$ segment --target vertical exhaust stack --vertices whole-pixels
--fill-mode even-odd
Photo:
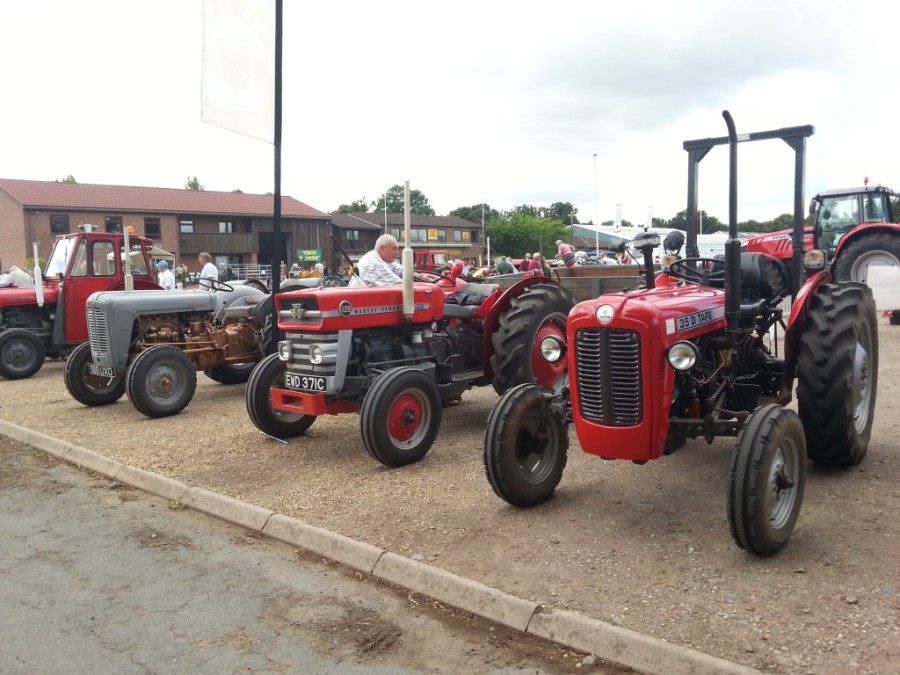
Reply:
[[[410,245],[410,233],[411,221],[410,204],[409,181],[404,182],[404,222],[405,238],[402,256],[403,275],[402,282],[403,314],[406,321],[411,322],[413,317],[414,309],[413,265],[414,259],[413,251]]]
[[[729,159],[729,207],[728,238],[725,244],[725,316],[727,323],[727,330],[732,335],[737,331],[740,313],[740,282],[741,268],[740,263],[741,243],[737,236],[737,136],[735,124],[729,111],[725,110],[722,114],[728,129]]]
[[[34,271],[33,271],[37,303],[39,307],[43,307],[44,303],[43,284],[42,271],[40,266],[39,257],[38,243],[36,240],[33,244],[33,249]]]

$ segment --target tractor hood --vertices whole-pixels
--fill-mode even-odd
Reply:
[[[4,287],[0,289],[0,309],[7,307],[20,306],[26,305],[31,306],[37,304],[37,287]],[[59,294],[59,284],[55,282],[43,284],[43,304],[56,304]]]
[[[665,286],[650,290],[605,295],[576,305],[569,317],[570,341],[574,330],[601,327],[627,328],[640,331],[649,330],[649,339],[688,339],[713,328],[725,326],[724,290],[720,289],[690,285]],[[600,306],[606,306],[605,314],[611,317],[607,324],[601,323],[596,316]]]

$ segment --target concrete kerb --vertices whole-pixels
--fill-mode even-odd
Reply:
[[[170,500],[177,501],[207,514],[299,547],[375,577],[512,628],[650,675],[748,675],[760,671],[568,611],[549,609],[427,564],[384,551],[376,547],[239,500],[187,485],[160,475],[117,462],[86,449],[0,419],[0,435],[26,444],[52,455]]]

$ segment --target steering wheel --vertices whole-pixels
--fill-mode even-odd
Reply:
[[[414,272],[414,280],[444,286],[456,286],[456,282],[454,278],[442,272],[438,274],[425,272]],[[442,280],[448,282],[442,284]]]
[[[217,279],[211,278],[206,278],[210,285],[208,290],[215,291],[234,291],[234,287],[223,281]]]
[[[696,257],[697,258],[682,258],[670,264],[667,273],[672,276],[687,282],[703,285],[711,285],[724,284],[725,278],[725,261],[721,259]],[[699,264],[704,267],[698,269]]]

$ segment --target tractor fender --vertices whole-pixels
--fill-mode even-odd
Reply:
[[[500,294],[495,293],[486,300],[484,304],[491,303],[488,307],[483,321],[486,351],[486,357],[491,354],[491,337],[498,329],[500,316],[509,309],[512,299],[522,294],[529,288],[538,284],[553,284],[561,287],[567,294],[571,294],[569,290],[564,287],[557,281],[539,274],[525,276]]]
[[[827,270],[823,270],[808,277],[794,299],[788,321],[784,339],[784,374],[782,395],[788,395],[792,391],[801,345],[801,337],[805,326],[810,299],[819,287],[825,284],[833,283],[831,273]]]
[[[865,223],[856,227],[841,237],[836,248],[831,264],[832,268],[844,249],[845,249],[853,242],[863,237],[870,236],[877,233],[883,233],[895,236],[900,236],[900,225],[889,223]]]

